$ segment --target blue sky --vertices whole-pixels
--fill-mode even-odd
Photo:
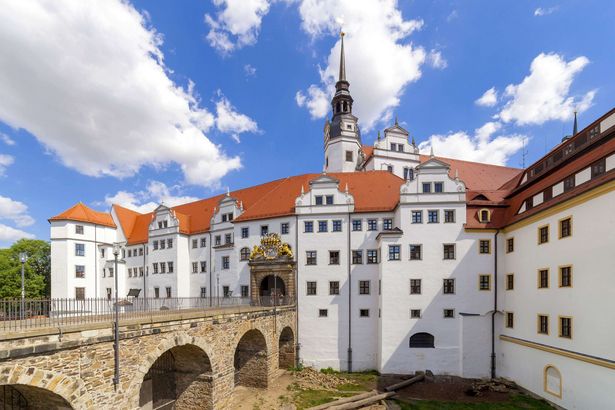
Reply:
[[[49,239],[48,219],[79,201],[105,211],[113,201],[144,211],[161,201],[172,204],[291,175],[321,171],[323,162],[322,129],[337,66],[340,26],[346,31],[347,71],[365,144],[372,144],[378,132],[398,118],[427,152],[432,144],[436,154],[520,166],[522,162],[522,141],[526,141],[526,164],[536,160],[572,130],[572,110],[578,110],[580,128],[614,107],[614,36],[615,3],[600,1],[475,1],[299,0],[133,1],[82,2],[42,1],[7,5],[0,14],[0,247],[22,236]]]

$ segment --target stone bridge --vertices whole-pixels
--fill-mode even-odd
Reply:
[[[230,401],[235,385],[266,388],[281,368],[295,366],[296,340],[296,312],[294,306],[273,308],[236,306],[209,310],[172,312],[162,316],[147,316],[120,321],[120,377],[118,385],[114,386],[114,339],[112,326],[108,323],[83,324],[62,329],[36,329],[0,335],[0,408],[65,409],[158,409],[162,408],[193,409],[230,409]]]

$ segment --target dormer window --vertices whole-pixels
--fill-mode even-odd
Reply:
[[[434,192],[438,193],[442,193],[443,191],[443,182],[435,182],[434,185]]]
[[[323,205],[323,196],[316,196],[315,199],[315,204],[318,205]]]
[[[481,209],[479,212],[479,221],[482,223],[489,223],[491,218],[491,214],[490,210],[486,209]]]
[[[332,205],[334,203],[334,199],[333,195],[328,195],[324,198],[326,198],[326,204],[328,205]]]
[[[404,173],[404,179],[407,180],[413,180],[414,178],[414,171],[412,168],[404,167],[403,171]]]
[[[158,227],[159,229],[166,228],[168,227],[168,223],[167,220],[161,220],[163,221],[158,221]]]
[[[348,130],[352,130],[352,125],[351,124],[347,124],[346,127]]]
[[[431,183],[427,182],[426,182],[422,184],[422,192],[425,193],[431,193]]]

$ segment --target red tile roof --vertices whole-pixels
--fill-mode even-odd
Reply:
[[[110,214],[108,213],[96,211],[80,202],[67,210],[57,215],[50,218],[49,221],[56,221],[69,220],[90,223],[98,225],[106,226],[115,228],[116,226]]]

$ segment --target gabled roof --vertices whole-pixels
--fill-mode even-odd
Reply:
[[[88,207],[81,202],[80,202],[67,210],[57,215],[50,218],[49,221],[56,221],[69,220],[90,223],[98,225],[106,226],[115,228],[116,226],[110,214],[108,213],[96,211]]]
[[[409,135],[409,132],[398,124],[399,123],[395,123],[394,125],[385,129],[385,133],[388,132],[397,132],[403,134],[407,136]]]

